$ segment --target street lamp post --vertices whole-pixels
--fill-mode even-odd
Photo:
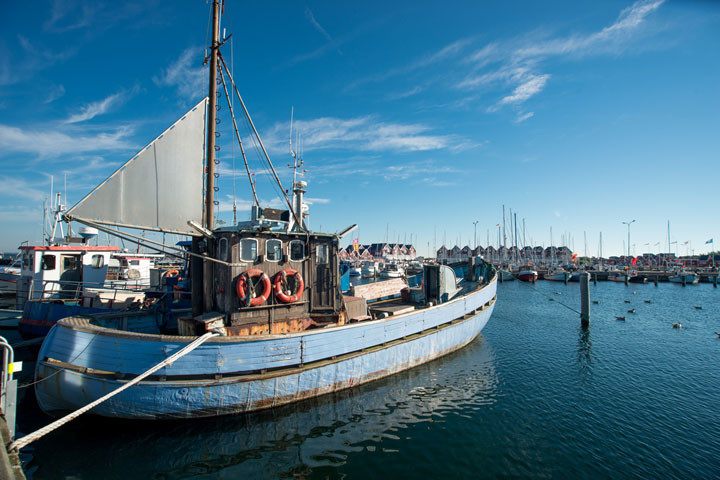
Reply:
[[[477,225],[479,222],[480,221],[475,221],[473,222],[474,228],[474,248],[477,249]]]
[[[628,222],[621,222],[626,225],[627,225],[628,231],[628,244],[627,242],[628,250],[628,257],[630,257],[631,256],[630,251],[630,225],[636,221],[634,218],[633,220],[632,220]]]

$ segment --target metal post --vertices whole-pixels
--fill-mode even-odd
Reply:
[[[590,274],[584,271],[580,276],[581,309],[581,327],[588,327],[590,320],[590,295],[589,286]]]

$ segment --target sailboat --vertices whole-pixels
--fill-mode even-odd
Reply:
[[[337,233],[323,233],[309,230],[303,198],[308,183],[294,180],[291,199],[286,197],[287,210],[261,208],[256,193],[250,221],[220,226],[213,224],[214,154],[217,75],[227,94],[227,77],[258,140],[262,145],[219,49],[219,0],[214,0],[210,68],[209,95],[68,211],[65,218],[138,242],[147,241],[116,227],[140,228],[191,236],[192,314],[177,319],[177,324],[153,325],[141,313],[62,318],[50,332],[41,347],[35,371],[35,392],[40,409],[53,415],[81,408],[115,390],[117,394],[90,410],[95,415],[133,419],[155,419],[205,417],[265,409],[349,388],[403,371],[460,349],[474,340],[489,320],[496,301],[496,270],[478,257],[454,268],[446,265],[424,265],[424,282],[411,296],[413,302],[402,299],[369,303],[367,298],[342,296],[339,286],[339,242],[354,226]],[[285,192],[278,177],[274,175],[281,192]]]

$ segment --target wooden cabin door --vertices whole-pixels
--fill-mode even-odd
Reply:
[[[314,254],[315,271],[313,289],[311,296],[311,309],[314,311],[320,311],[335,310],[335,279],[333,267],[337,261],[330,243],[319,243],[315,245],[313,256]]]

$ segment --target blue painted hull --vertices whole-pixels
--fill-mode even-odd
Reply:
[[[481,289],[441,305],[383,319],[293,334],[256,337],[223,337],[213,338],[173,364],[93,409],[93,414],[123,418],[186,418],[247,412],[276,406],[337,391],[387,376],[432,360],[463,347],[476,338],[489,319],[494,307],[496,285],[495,281]],[[79,408],[122,385],[126,381],[148,369],[191,341],[195,337],[178,337],[133,333],[95,327],[82,319],[65,319],[53,329],[42,346],[36,368],[36,394],[39,405],[45,412],[57,414]]]

